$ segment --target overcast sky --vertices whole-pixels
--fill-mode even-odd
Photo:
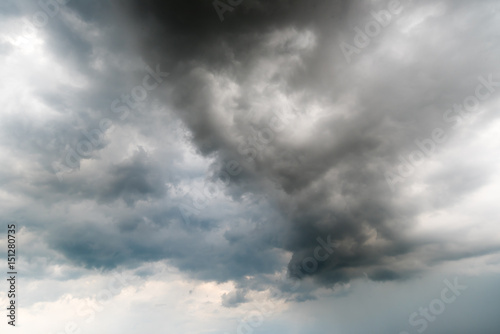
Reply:
[[[468,333],[497,334],[500,327],[500,237],[498,195],[500,191],[500,61],[500,2],[493,0],[273,0],[40,0],[4,0],[0,5],[0,179],[1,247],[6,250],[7,224],[17,224],[19,316],[14,330],[2,313],[1,333],[60,333],[309,334],[361,334]],[[0,288],[0,305],[9,305],[6,280]]]

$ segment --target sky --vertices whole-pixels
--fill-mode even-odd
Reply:
[[[9,226],[16,225],[16,325],[8,324],[8,265],[4,259],[0,296],[2,333],[83,334],[87,333],[280,334],[407,334],[498,333],[500,304],[500,235],[498,201],[500,189],[499,131],[500,83],[500,2],[492,0],[270,0],[39,0],[4,0],[0,5],[0,159],[0,248],[7,255]]]

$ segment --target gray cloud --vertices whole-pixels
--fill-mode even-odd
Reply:
[[[240,290],[237,290],[230,293],[226,293],[222,295],[222,305],[226,307],[235,307],[240,304],[246,302],[247,300],[245,297],[245,292]]]
[[[463,35],[455,35],[460,26],[448,25],[446,17],[463,14],[469,23],[485,19],[483,14],[490,3],[456,5],[449,2],[403,4],[406,18],[427,11],[426,28],[436,36],[430,39],[418,30],[405,34],[397,30],[404,27],[395,23],[385,31],[349,67],[339,55],[338,43],[354,35],[352,27],[363,26],[371,17],[368,10],[342,1],[326,3],[278,2],[265,6],[257,0],[238,7],[222,24],[216,20],[208,5],[151,2],[133,2],[133,21],[138,25],[148,24],[149,30],[140,32],[138,38],[146,59],[169,59],[174,69],[176,86],[165,100],[173,104],[192,134],[192,139],[201,153],[223,157],[240,157],[238,136],[250,136],[253,126],[243,116],[250,112],[263,116],[272,112],[258,102],[265,101],[273,105],[271,88],[257,94],[256,85],[265,84],[289,96],[297,93],[304,96],[293,105],[293,111],[303,121],[312,115],[307,111],[314,102],[323,112],[312,126],[313,132],[296,139],[296,129],[287,129],[257,155],[254,166],[246,165],[241,179],[227,191],[235,196],[245,192],[268,195],[287,221],[285,229],[280,231],[281,248],[293,253],[289,268],[300,264],[303,259],[313,253],[316,236],[330,235],[344,245],[313,274],[323,285],[344,282],[367,273],[375,280],[391,280],[407,277],[422,268],[405,267],[404,261],[392,261],[417,251],[419,244],[406,239],[405,229],[421,209],[396,200],[402,194],[390,192],[383,172],[395,164],[399,155],[411,152],[415,140],[429,135],[436,126],[450,127],[440,119],[449,104],[461,102],[475,86],[478,76],[498,71],[493,62],[483,62],[470,47],[464,50],[462,44],[485,45],[491,36],[481,30],[469,30]],[[406,59],[400,59],[388,49],[382,54],[382,42],[389,43],[388,47],[409,47],[414,52]],[[467,184],[460,182],[465,194],[484,184],[484,180],[474,177],[471,171],[466,171]],[[304,163],[294,165],[279,156],[282,151],[290,151]],[[264,61],[280,67],[280,71],[263,73],[259,67]],[[316,21],[320,11],[342,18]],[[316,37],[314,48],[307,45],[307,29]],[[362,61],[374,60],[377,64],[361,72]],[[438,204],[444,208],[457,198],[456,190],[450,199]],[[383,10],[385,4],[376,2],[371,10]],[[222,103],[218,100],[222,93],[233,97]],[[266,185],[271,181],[277,183],[279,190],[272,190]],[[403,42],[404,35],[413,44],[406,46]],[[444,177],[435,184],[442,182],[452,186]],[[478,174],[485,178],[488,173],[484,171]],[[454,172],[453,177],[463,179]]]
[[[339,47],[340,42],[352,43],[356,26],[362,27],[372,18],[369,11],[386,9],[384,2],[344,1],[245,1],[221,22],[210,1],[181,1],[73,2],[41,32],[52,57],[71,73],[75,84],[48,81],[33,74],[34,95],[57,116],[43,122],[11,115],[3,127],[2,142],[38,164],[27,182],[4,167],[0,174],[6,189],[53,206],[89,203],[97,217],[69,217],[68,230],[45,236],[51,246],[79,265],[107,269],[148,261],[167,260],[197,278],[222,282],[235,279],[240,290],[223,297],[223,304],[230,307],[245,302],[244,289],[257,289],[277,285],[265,277],[287,267],[290,274],[316,251],[318,237],[330,236],[341,246],[312,273],[302,270],[301,278],[314,280],[314,286],[304,285],[295,300],[311,300],[316,286],[332,287],[365,276],[375,281],[404,280],[437,263],[497,252],[497,248],[472,244],[459,251],[452,247],[442,247],[437,255],[426,247],[447,244],[440,238],[429,240],[413,238],[408,232],[431,198],[434,209],[450,207],[465,196],[487,184],[496,168],[491,164],[458,161],[454,156],[420,181],[428,188],[423,196],[416,196],[403,186],[392,192],[384,174],[398,165],[399,155],[407,156],[416,149],[415,140],[430,137],[434,128],[441,126],[452,140],[461,134],[442,119],[444,111],[474,92],[478,76],[499,73],[493,16],[488,13],[494,2],[403,2],[404,12],[348,65]],[[185,224],[178,210],[183,185],[210,178],[202,170],[236,159],[244,169],[223,189],[224,199],[217,199]],[[172,75],[128,120],[122,120],[110,110],[111,101],[141,82],[145,64],[159,64]],[[79,167],[62,183],[53,175],[52,162],[61,160],[83,138],[82,131],[98,128],[102,117],[112,118],[114,130],[90,156],[79,160]],[[498,116],[485,111],[469,129],[479,131]],[[57,231],[57,225],[44,226],[47,218],[32,222],[20,217],[31,229]],[[191,156],[198,154],[205,159],[200,162]],[[252,283],[243,277],[254,276]]]

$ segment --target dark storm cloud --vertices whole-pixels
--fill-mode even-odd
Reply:
[[[241,212],[234,213],[228,216],[216,215],[211,217],[207,214],[204,219],[211,219],[208,228],[193,226],[185,226],[177,210],[166,203],[141,207],[136,207],[133,211],[121,210],[123,217],[117,217],[118,223],[90,221],[83,221],[76,217],[65,225],[64,231],[55,232],[62,229],[60,225],[51,227],[48,231],[42,232],[51,247],[61,252],[72,262],[86,267],[110,270],[119,266],[134,267],[141,263],[166,259],[172,264],[195,278],[220,282],[231,280],[238,280],[245,276],[272,274],[282,262],[279,253],[268,239],[269,235],[277,233],[270,220],[262,223],[270,227],[253,230],[254,222],[242,225],[234,224]],[[227,235],[220,238],[215,235],[224,226],[232,226],[232,236]],[[243,303],[243,299],[229,296],[228,303]]]
[[[222,70],[235,60],[249,60],[258,55],[256,50],[252,50],[252,46],[261,38],[260,34],[291,25],[298,27],[302,27],[313,24],[318,17],[323,18],[322,11],[327,11],[329,20],[333,16],[341,16],[350,6],[350,1],[341,0],[335,1],[314,1],[310,2],[300,1],[280,0],[271,2],[256,0],[243,1],[236,10],[228,15],[228,19],[221,23],[212,2],[199,0],[187,2],[177,0],[171,1],[135,1],[131,0],[125,2],[124,10],[133,17],[134,30],[131,34],[139,38],[137,42],[148,58],[152,57],[171,60],[172,65],[176,65],[181,61],[189,62],[195,60],[205,61]]]
[[[171,66],[176,80],[174,91],[164,100],[172,104],[192,133],[193,141],[202,154],[215,154],[222,159],[240,157],[237,138],[252,133],[251,126],[243,117],[252,109],[261,115],[271,112],[254,103],[256,96],[252,94],[255,76],[289,94],[302,92],[306,95],[295,112],[303,115],[309,104],[321,100],[333,111],[350,95],[355,95],[345,115],[327,114],[304,141],[294,141],[279,137],[256,157],[253,165],[244,164],[245,172],[227,191],[237,197],[242,193],[265,193],[289,221],[286,228],[280,232],[281,247],[293,253],[289,268],[300,265],[305,257],[311,256],[316,246],[316,237],[329,235],[343,245],[312,274],[322,283],[329,285],[366,274],[374,280],[393,280],[407,277],[422,268],[408,268],[401,259],[419,249],[419,244],[406,239],[405,229],[421,208],[397,200],[400,194],[390,191],[383,172],[396,163],[399,155],[414,149],[414,140],[428,136],[436,126],[450,127],[442,121],[442,114],[451,104],[460,102],[475,88],[477,77],[499,70],[490,62],[483,62],[470,45],[480,47],[490,40],[491,34],[478,28],[470,29],[457,37],[458,25],[445,25],[446,17],[463,16],[471,26],[485,18],[491,22],[492,17],[486,14],[491,2],[456,4],[450,1],[413,3],[401,2],[405,16],[424,7],[437,13],[424,18],[428,29],[434,31],[434,38],[406,34],[413,44],[413,54],[407,54],[408,59],[397,59],[390,55],[373,55],[385,37],[399,34],[395,23],[380,35],[349,68],[338,47],[342,40],[353,44],[354,27],[362,26],[371,19],[370,10],[385,10],[386,2],[376,2],[367,7],[363,2],[332,1],[328,2],[280,1],[275,2],[245,1],[220,22],[210,2],[152,1],[128,1],[128,8],[133,28],[131,33],[145,58],[151,61],[164,60]],[[255,73],[259,61],[279,62],[281,58],[292,55],[303,58],[300,67],[284,70],[270,78]],[[293,47],[299,43],[296,36],[287,39],[285,29],[297,31],[309,29],[316,35],[317,45],[312,54]],[[232,88],[213,79],[222,76],[235,83],[238,91],[231,104],[221,105],[216,100]],[[484,179],[469,172],[464,178],[469,181],[449,187],[464,187],[465,194],[485,183]],[[285,162],[278,154],[290,150],[293,156],[300,157],[301,164]],[[358,69],[357,64],[370,55],[377,65]],[[407,47],[399,35],[393,42],[392,48]],[[282,43],[272,44],[272,33],[281,34]],[[266,186],[270,182],[277,183],[278,190]],[[221,118],[220,108],[226,108],[227,114]],[[452,202],[448,200],[440,204],[443,208]]]
[[[382,264],[385,256],[389,257],[409,251],[409,247],[396,246],[404,243],[388,225],[388,221],[395,219],[393,211],[382,198],[378,201],[368,194],[360,196],[356,184],[365,183],[375,186],[372,193],[388,193],[385,182],[378,181],[374,185],[372,180],[377,172],[363,167],[363,155],[376,149],[378,138],[360,134],[371,126],[368,120],[358,122],[341,122],[319,132],[327,138],[317,137],[299,147],[290,148],[287,142],[276,142],[273,153],[285,149],[292,150],[292,154],[301,156],[306,163],[301,166],[281,160],[276,155],[257,159],[259,171],[243,174],[250,178],[235,185],[239,187],[247,187],[247,191],[260,192],[257,188],[270,179],[277,181],[284,194],[277,196],[277,203],[290,221],[289,227],[281,232],[281,247],[294,253],[290,267],[311,254],[315,246],[315,237],[330,234],[337,240],[353,239],[354,249],[339,251],[313,275],[322,275],[327,283],[346,281],[366,270],[366,266]],[[252,96],[244,96],[251,83],[244,83],[252,73],[252,65],[263,55],[279,56],[295,53],[293,39],[283,42],[282,49],[270,50],[265,49],[266,35],[280,29],[321,28],[315,21],[325,6],[327,11],[338,17],[346,16],[348,7],[345,2],[336,2],[329,5],[313,6],[304,2],[276,2],[263,9],[258,2],[249,2],[237,20],[220,23],[206,5],[198,7],[193,3],[186,5],[174,1],[166,5],[159,2],[136,2],[134,9],[140,26],[147,22],[150,29],[140,34],[141,49],[146,50],[145,56],[172,59],[178,71],[175,92],[169,97],[192,132],[194,141],[201,152],[206,154],[216,152],[221,156],[238,156],[236,139],[223,129],[216,115],[214,98],[217,92],[211,90],[212,81],[208,73],[194,69],[201,67],[229,73],[242,87],[243,94],[239,99],[248,101],[229,113],[237,122],[237,131],[241,134],[247,134],[251,131],[241,116],[252,108]],[[332,188],[340,186],[345,188],[344,192],[357,199],[356,212],[349,216],[340,208],[331,207],[330,195]],[[395,244],[383,247],[365,246],[370,230],[367,226],[377,230],[381,237],[391,240],[396,239]],[[314,184],[336,165],[342,173],[334,183]],[[288,79],[279,76],[272,79],[279,82]],[[320,145],[333,140],[337,145]],[[282,89],[293,89],[289,85],[285,84]],[[354,269],[363,267],[359,273]]]
[[[239,290],[222,298],[226,307],[245,302],[245,291],[279,284],[263,276],[282,269],[281,251],[290,251],[289,274],[294,276],[307,258],[314,256],[320,238],[330,237],[340,246],[312,272],[302,269],[299,276],[329,287],[364,275],[376,281],[405,279],[424,269],[427,264],[496,251],[458,252],[452,247],[441,249],[440,257],[428,254],[415,266],[412,261],[427,241],[411,239],[405,232],[426,205],[401,190],[392,193],[383,173],[397,164],[399,154],[408,154],[415,149],[414,139],[428,137],[436,126],[446,127],[448,136],[457,132],[442,120],[443,111],[473,93],[479,75],[498,72],[497,63],[474,51],[492,42],[492,33],[478,28],[462,31],[453,16],[464,17],[470,26],[494,19],[486,13],[490,2],[477,3],[442,1],[441,13],[424,18],[427,30],[402,34],[394,22],[348,65],[338,46],[342,41],[352,43],[355,28],[371,20],[370,11],[387,9],[386,2],[342,1],[244,1],[221,22],[210,1],[132,1],[105,3],[94,1],[69,3],[68,14],[54,18],[43,32],[49,49],[71,73],[82,74],[87,84],[74,87],[43,85],[43,78],[36,78],[38,98],[62,116],[45,124],[13,117],[2,140],[12,147],[31,155],[46,171],[83,137],[82,130],[96,129],[102,116],[112,118],[115,126],[142,134],[162,148],[155,151],[139,149],[122,160],[101,165],[85,175],[73,173],[61,184],[56,178],[36,175],[27,185],[15,177],[7,188],[51,203],[93,202],[103,221],[73,217],[63,232],[57,226],[46,238],[53,247],[78,264],[105,269],[165,259],[197,278],[218,281],[236,280]],[[169,136],[180,118],[196,151],[222,165],[235,158],[244,169],[224,190],[236,203],[215,203],[185,224],[175,206],[181,203],[171,194],[190,173],[190,166]],[[141,81],[145,64],[160,64],[172,74],[156,95],[165,108],[158,112],[149,104],[127,122],[111,117],[110,102]],[[438,187],[447,194],[436,203],[443,208],[485,183],[490,169],[473,170],[464,165],[451,177],[445,166],[425,182]],[[402,17],[427,6],[432,9],[433,2],[421,0],[418,4],[405,2]],[[311,287],[304,285],[295,300],[314,300]],[[271,128],[271,143],[258,143],[263,128]],[[88,160],[100,161],[99,152],[110,147],[106,140]],[[115,151],[131,150],[125,142]],[[41,229],[42,221],[29,224]],[[244,276],[255,276],[254,281],[244,280]],[[280,126],[271,126],[275,116]],[[491,45],[492,53],[498,54],[498,48]],[[255,142],[241,146],[253,137]]]

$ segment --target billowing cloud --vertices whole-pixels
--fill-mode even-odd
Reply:
[[[364,279],[368,286],[406,284],[442,266],[479,261],[475,271],[491,271],[498,263],[499,244],[496,203],[498,188],[498,108],[500,93],[499,47],[497,38],[499,5],[494,1],[260,1],[71,1],[66,3],[44,2],[41,7],[25,1],[1,4],[0,67],[5,78],[1,92],[0,153],[5,162],[0,169],[2,222],[16,222],[31,245],[26,247],[27,276],[34,280],[41,275],[61,281],[80,280],[97,271],[105,276],[116,270],[127,270],[155,285],[165,269],[178,270],[179,280],[196,281],[209,296],[234,316],[253,301],[272,300],[283,313],[287,303],[323,303],[321,297],[344,298]]]

